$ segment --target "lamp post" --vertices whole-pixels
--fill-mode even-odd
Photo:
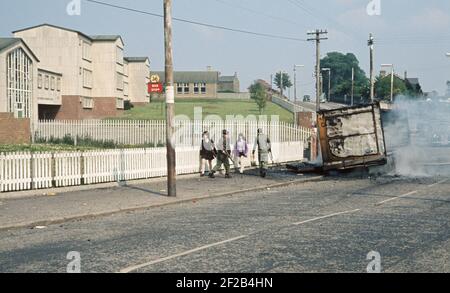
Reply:
[[[391,93],[390,100],[392,104],[394,97],[394,65],[392,64],[383,64],[380,66],[385,67],[390,67],[391,69]]]
[[[328,102],[332,101],[331,100],[331,68],[322,68],[322,71],[327,72],[328,72]]]
[[[303,65],[294,65],[294,102],[297,103],[297,68],[302,68],[305,66]]]

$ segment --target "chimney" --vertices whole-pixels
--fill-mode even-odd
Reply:
[[[405,70],[404,76],[405,82],[407,80],[408,76],[408,72]]]

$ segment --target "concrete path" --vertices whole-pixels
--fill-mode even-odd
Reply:
[[[35,227],[64,222],[70,220],[101,216],[117,213],[162,206],[170,204],[194,201],[212,197],[232,195],[240,192],[253,191],[312,180],[319,180],[320,176],[307,177],[285,172],[285,170],[273,170],[266,179],[259,178],[255,170],[250,170],[244,175],[238,175],[228,180],[219,175],[216,179],[202,178],[193,175],[179,178],[177,185],[179,195],[175,198],[167,198],[166,193],[166,179],[156,179],[134,183],[130,182],[122,185],[114,184],[102,185],[103,188],[84,190],[86,187],[79,188],[61,189],[27,192],[27,197],[22,198],[24,193],[8,194],[3,194],[3,199],[0,199],[0,230],[24,227]]]

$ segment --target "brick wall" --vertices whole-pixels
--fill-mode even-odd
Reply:
[[[26,118],[19,119],[15,118],[12,113],[0,113],[0,144],[27,144],[31,143],[30,119]]]
[[[80,96],[62,96],[62,104],[56,116],[56,120],[72,120],[95,119],[100,119],[110,117],[115,117],[123,113],[123,110],[118,110],[116,107],[116,98],[112,97],[97,97],[93,98],[93,103],[94,105],[92,109],[84,109],[82,105]]]

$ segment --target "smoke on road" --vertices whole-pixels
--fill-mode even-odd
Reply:
[[[403,97],[397,99],[395,105],[395,109],[384,115],[384,124],[386,143],[388,152],[392,153],[395,165],[394,175],[413,177],[444,176],[450,176],[450,105],[449,101],[414,100]]]

